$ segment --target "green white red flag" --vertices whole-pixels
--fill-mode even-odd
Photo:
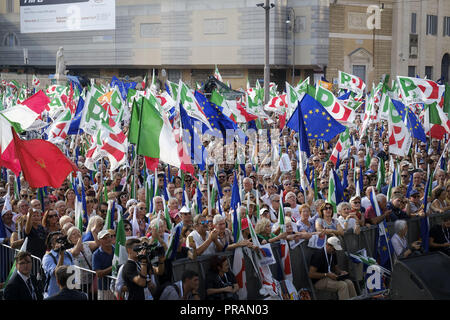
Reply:
[[[340,71],[339,70],[338,86],[343,89],[347,89],[354,92],[358,94],[362,94],[363,93],[366,86],[362,79],[356,76]]]
[[[355,120],[355,111],[351,108],[345,106],[336,98],[332,92],[320,86],[317,86],[316,91],[315,98],[328,112],[334,119],[342,124],[347,125],[351,123]]]
[[[335,166],[338,158],[342,160],[346,157],[348,149],[351,147],[351,143],[350,136],[349,128],[347,126],[346,130],[339,135],[339,138],[333,150],[329,160],[331,160]]]
[[[388,133],[389,141],[389,153],[394,154],[400,156],[405,156],[409,153],[409,149],[411,144],[411,134],[406,125],[402,119],[402,117],[397,110],[392,102],[390,102],[389,105]],[[391,100],[389,97],[387,99]]]
[[[405,105],[408,105],[416,103],[420,103],[431,104],[440,101],[444,93],[445,89],[445,85],[439,85],[435,82],[430,80],[409,77],[397,76],[397,79],[402,96],[402,99]]]

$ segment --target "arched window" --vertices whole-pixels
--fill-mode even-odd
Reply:
[[[16,34],[12,32],[10,32],[5,35],[2,42],[2,46],[9,47],[18,47],[19,45],[19,40]]]

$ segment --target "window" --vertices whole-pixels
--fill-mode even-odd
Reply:
[[[17,36],[13,33],[8,33],[4,36],[3,40],[2,45],[6,47],[15,47],[19,46],[19,42]]]
[[[443,36],[450,36],[450,17],[444,17],[444,18],[443,22],[444,20],[443,32]]]
[[[417,15],[416,13],[412,13],[411,16],[411,32],[412,34],[416,34],[416,21]]]
[[[14,0],[7,0],[6,5],[6,12],[9,13],[13,13],[14,11]]]
[[[426,34],[429,35],[437,35],[437,16],[433,15],[427,15],[427,23]]]
[[[415,77],[416,75],[416,66],[408,66],[408,77]]]
[[[366,81],[366,66],[364,65],[353,65],[353,75],[357,76],[363,80],[365,83]]]
[[[425,66],[425,75],[427,79],[432,80],[433,78],[433,67],[431,66]]]

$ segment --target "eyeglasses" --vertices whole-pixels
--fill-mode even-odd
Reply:
[[[21,194],[22,199],[23,198],[27,198],[29,196],[26,194]]]
[[[362,203],[359,201],[354,201],[353,203],[358,204]]]
[[[48,202],[52,203],[56,203],[58,201],[56,200],[51,200]]]
[[[222,191],[226,192],[230,192],[232,190],[230,189],[225,189]]]
[[[401,177],[404,177],[402,178],[407,177],[408,177],[408,175],[401,175]]]
[[[129,196],[126,194],[124,194],[119,197],[121,198],[126,198]]]
[[[51,218],[57,217],[57,215],[55,214],[51,214],[53,215],[49,215],[46,217]]]
[[[313,162],[319,162],[319,160],[313,160]]]
[[[199,223],[203,225],[209,224],[208,223],[208,221],[206,220],[204,220]]]
[[[127,231],[131,231],[131,228],[126,228],[123,230]]]
[[[139,210],[146,210],[146,208],[144,207],[138,207]]]
[[[333,208],[328,206],[323,209],[325,210],[333,210],[331,209]]]

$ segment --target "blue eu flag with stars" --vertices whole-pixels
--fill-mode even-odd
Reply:
[[[241,139],[245,138],[245,134],[237,126],[231,119],[223,114],[223,108],[209,101],[201,92],[195,91],[195,97],[211,126],[213,130],[211,131],[204,123],[202,126],[202,133],[207,133],[220,138],[220,137],[227,138],[225,141],[225,144],[233,142],[235,140],[232,138],[235,134],[239,135]],[[231,138],[227,136],[227,130],[233,130],[233,135]]]
[[[402,117],[403,122],[404,121],[407,114],[407,127],[413,137],[425,143],[427,142],[426,137],[424,129],[422,125],[417,118],[417,117],[411,109],[406,107],[403,103],[397,100],[392,99],[392,104],[393,102],[394,106],[398,112]]]
[[[298,109],[301,108],[301,113],[303,116],[303,121],[308,139],[320,139],[328,142],[341,132],[345,131],[346,127],[336,121],[320,103],[308,94],[305,94],[303,98],[289,120],[286,126],[297,132],[299,131],[299,115],[301,116]]]
[[[193,164],[197,164],[200,170],[205,170],[205,166],[206,164],[205,160],[206,156],[205,153],[207,152],[203,145],[199,136],[194,129],[194,125],[199,122],[193,118],[189,116],[180,103],[180,115],[183,137],[183,141],[185,141],[187,145],[187,151],[190,155]]]

